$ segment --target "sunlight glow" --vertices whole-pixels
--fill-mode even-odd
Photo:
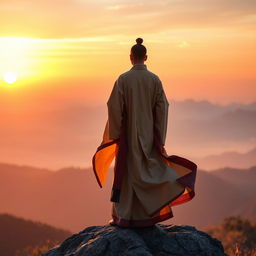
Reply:
[[[17,79],[17,74],[18,73],[14,72],[9,71],[11,72],[6,72],[3,74],[3,78],[5,82],[9,84],[13,84]]]
[[[15,37],[0,37],[0,74],[2,74],[4,81],[10,84],[15,82],[17,78],[17,74],[18,72],[20,77],[27,77],[27,79],[30,79],[30,75],[29,73],[34,63],[34,60],[32,54],[35,49],[37,40],[31,38]]]

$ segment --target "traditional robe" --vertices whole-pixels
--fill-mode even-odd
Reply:
[[[114,178],[111,197],[112,205],[112,217],[114,222],[120,226],[127,227],[138,227],[149,226],[167,219],[173,217],[171,206],[174,206],[191,200],[195,195],[194,187],[196,177],[197,165],[188,159],[174,155],[168,155],[164,147],[166,138],[169,102],[166,97],[164,89],[160,79],[157,75],[148,70],[146,64],[135,64],[130,70],[120,75],[116,80],[109,98],[107,102],[108,112],[108,116],[101,144],[97,149],[92,161],[94,173],[100,187],[102,187],[106,180],[109,167],[115,157]]]

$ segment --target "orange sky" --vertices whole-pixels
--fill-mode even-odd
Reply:
[[[129,52],[137,37],[142,37],[148,50],[148,59],[145,63],[151,71],[159,75],[164,85],[168,98],[179,100],[190,98],[198,100],[206,99],[213,102],[226,104],[234,101],[248,103],[256,99],[256,13],[256,2],[252,0],[241,1],[235,0],[191,0],[185,1],[179,0],[151,1],[153,0],[134,1],[96,0],[98,1],[76,0],[49,1],[1,0],[0,7],[0,88],[1,98],[8,98],[17,99],[23,95],[27,100],[36,94],[48,96],[57,95],[74,101],[81,100],[99,104],[106,101],[116,78],[121,73],[130,69]],[[17,81],[12,84],[7,84],[4,78],[9,71],[17,74]]]

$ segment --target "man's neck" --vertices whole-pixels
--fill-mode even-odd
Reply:
[[[133,65],[140,64],[144,64],[144,62],[137,62],[133,63]]]

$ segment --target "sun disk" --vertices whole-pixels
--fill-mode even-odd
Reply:
[[[6,83],[10,84],[14,83],[17,79],[17,73],[15,72],[6,72],[3,74],[3,78]]]

